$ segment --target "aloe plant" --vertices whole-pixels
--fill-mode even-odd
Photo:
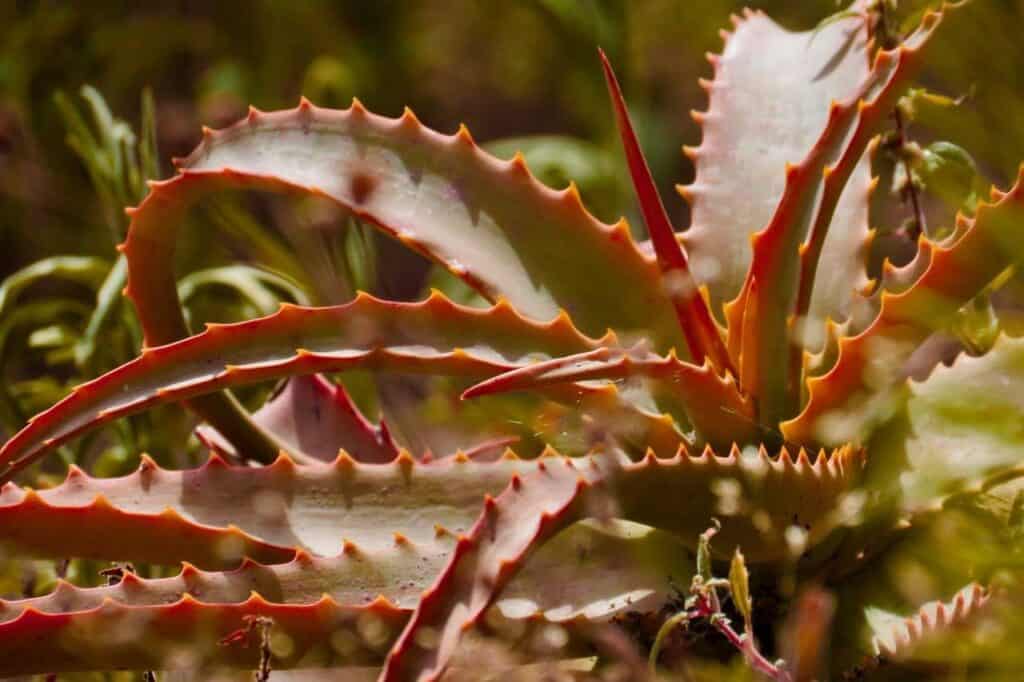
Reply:
[[[914,260],[868,279],[871,152],[958,5],[926,14],[917,29],[887,50],[870,40],[881,3],[861,3],[810,33],[787,33],[758,11],[738,17],[714,66],[701,146],[686,151],[698,168],[695,182],[679,190],[691,203],[693,226],[676,233],[657,193],[610,63],[602,62],[649,243],[637,243],[625,221],[608,226],[587,213],[575,186],[553,191],[534,179],[521,155],[503,162],[482,151],[464,127],[450,137],[428,129],[408,110],[395,120],[370,113],[356,100],[347,111],[320,109],[304,99],[295,110],[251,113],[234,127],[210,132],[169,181],[149,182],[149,194],[128,213],[126,297],[133,303],[146,341],[139,357],[79,387],[30,422],[0,449],[2,539],[24,555],[183,565],[176,576],[148,579],[124,570],[108,586],[83,589],[61,581],[50,595],[0,603],[0,672],[239,667],[266,671],[295,667],[380,668],[380,681],[427,680],[480,661],[456,645],[468,630],[511,651],[508,665],[609,655],[608,638],[627,611],[671,615],[674,585],[694,584],[670,625],[706,617],[759,673],[778,679],[813,679],[817,657],[799,647],[826,639],[831,621],[799,599],[789,626],[789,661],[772,663],[755,643],[755,629],[778,625],[750,596],[761,577],[824,587],[838,594],[831,672],[873,655],[911,661],[924,639],[969,626],[974,614],[1014,600],[974,582],[949,605],[932,605],[905,621],[882,610],[912,606],[896,597],[880,605],[863,596],[873,577],[947,530],[952,518],[988,519],[1010,534],[1020,524],[1018,407],[1009,393],[1020,381],[1024,341],[1006,335],[918,381],[908,378],[910,358],[933,333],[956,328],[1022,258],[1023,185],[976,201],[945,238],[920,236]],[[456,304],[436,290],[420,302],[387,301],[363,293],[333,308],[284,305],[273,315],[190,334],[173,265],[179,227],[198,200],[233,188],[319,197],[434,260],[491,302],[483,308]],[[519,410],[538,422],[556,415],[582,432],[564,448],[488,454],[513,439],[470,443],[451,456],[409,452],[383,423],[372,424],[329,375],[354,369],[457,377],[465,400],[530,391]],[[200,469],[169,471],[145,456],[137,472],[120,478],[94,478],[72,465],[62,485],[37,491],[11,481],[45,453],[114,419],[181,401],[206,420],[198,434],[214,453]],[[226,389],[290,377],[288,385],[252,415]],[[996,569],[967,553],[931,592],[990,578]],[[723,609],[719,590],[729,590],[744,625],[739,635]],[[715,578],[718,563],[731,558],[729,579]],[[669,631],[654,646],[654,666]]]

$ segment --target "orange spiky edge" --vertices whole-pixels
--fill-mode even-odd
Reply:
[[[948,604],[941,601],[930,602],[921,607],[918,612],[892,625],[884,632],[875,632],[872,638],[872,645],[876,654],[897,660],[911,657],[916,649],[930,640],[952,633],[955,628],[966,625],[969,620],[977,616],[979,612],[989,601],[990,595],[980,584],[972,583],[959,591]]]
[[[882,293],[901,293],[909,288],[929,267],[934,245],[949,246],[955,243],[966,231],[974,220],[958,214],[954,232],[942,239],[934,242],[924,235],[919,235],[915,250],[915,254],[911,261],[902,266],[894,266],[888,258],[883,262],[880,275],[855,300],[855,305],[850,320],[853,331],[859,332],[867,328],[877,315],[881,308]]]
[[[821,252],[841,195],[852,173],[873,139],[886,124],[899,99],[926,60],[927,48],[951,6],[940,11],[927,13],[917,30],[897,47],[889,51],[880,51],[876,56],[868,86],[858,96],[843,104],[837,105],[840,109],[848,109],[855,120],[851,131],[847,132],[845,145],[837,159],[824,167],[821,185],[821,194],[806,244],[799,250],[800,266],[794,316],[798,325],[806,316],[809,309]],[[803,345],[797,338],[791,341],[790,383],[796,386],[801,379],[800,374]],[[869,90],[873,90],[870,101],[866,99]],[[845,113],[838,113],[837,118],[843,118]]]
[[[697,364],[702,364],[706,357],[719,375],[736,375],[717,326],[712,318],[706,302],[700,293],[690,271],[685,251],[679,242],[659,195],[631,122],[630,116],[614,71],[603,50],[598,50],[633,185],[660,267],[682,331],[686,339],[689,356]]]
[[[244,602],[254,592],[274,603],[300,605],[315,602],[325,595],[337,603],[347,605],[367,604],[380,597],[403,609],[412,609],[427,581],[444,567],[455,541],[444,536],[436,541],[437,546],[409,543],[377,548],[362,548],[356,553],[341,552],[331,557],[315,557],[299,549],[288,563],[263,564],[248,558],[235,569],[220,571],[206,571],[184,561],[178,575],[148,580],[126,570],[115,584],[88,588],[78,587],[59,579],[50,594],[26,599],[0,600],[0,625],[12,621],[29,609],[52,614],[88,611],[109,600],[125,606],[148,606],[172,603],[188,595],[202,598],[205,602],[227,604]]]
[[[369,550],[392,543],[382,530],[402,533],[412,544],[432,547],[436,524],[465,529],[474,518],[483,495],[500,493],[510,477],[536,466],[513,455],[494,462],[476,462],[454,457],[420,465],[406,454],[389,464],[360,464],[343,453],[333,462],[299,466],[283,455],[269,467],[231,466],[215,455],[197,469],[178,471],[162,469],[147,457],[138,471],[120,478],[92,478],[74,467],[60,486],[42,491],[24,490],[8,483],[0,492],[0,542],[35,556],[63,557],[68,556],[165,564],[187,561],[203,568],[223,569],[237,565],[244,555],[268,563],[288,562],[299,550],[325,556],[341,551],[345,539]]]
[[[321,461],[332,461],[342,448],[359,462],[382,463],[393,460],[400,453],[384,420],[376,427],[362,414],[344,387],[319,374],[293,376],[286,385],[252,415],[253,423],[272,433],[287,446],[288,450],[301,452]],[[209,449],[236,460],[240,455],[233,445],[211,427],[202,424],[194,433]]]
[[[602,518],[609,514],[679,532],[692,514],[678,506],[697,502],[685,487],[694,477],[690,467],[727,467],[735,473],[750,465],[759,472],[747,471],[750,476],[763,475],[770,486],[782,479],[800,486],[817,507],[815,522],[802,515],[807,507],[795,518],[778,515],[784,505],[791,512],[790,495],[800,494],[793,490],[763,499],[773,509],[767,512],[778,530],[756,530],[749,516],[728,518],[716,540],[716,551],[729,553],[741,541],[748,558],[753,561],[776,558],[785,553],[786,544],[779,534],[792,523],[810,523],[813,533],[828,532],[826,516],[863,463],[861,453],[845,449],[827,456],[822,452],[813,464],[802,450],[795,460],[785,450],[774,460],[763,450],[749,460],[735,450],[726,458],[717,458],[707,450],[697,459],[682,451],[673,460],[660,460],[651,456],[640,462],[619,467],[607,458],[596,458],[583,467],[569,459],[552,459],[537,471],[514,480],[499,497],[487,504],[468,535],[460,537],[451,560],[434,585],[424,594],[405,630],[389,655],[379,682],[435,681],[443,673],[462,632],[477,623],[491,603],[537,547],[560,530],[585,517]],[[757,559],[750,559],[748,542],[761,542],[770,535],[770,544],[759,549]],[[709,493],[706,485],[696,495],[705,503]],[[749,527],[737,535],[739,519]],[[437,637],[420,637],[425,630]],[[707,515],[711,509],[704,506],[700,514]]]
[[[387,302],[361,293],[353,302],[336,307],[308,308],[285,305],[274,315],[231,325],[208,325],[206,331],[176,343],[144,350],[140,357],[77,388],[63,400],[38,416],[0,448],[0,480],[8,480],[12,474],[46,451],[99,424],[158,404],[183,400],[226,387],[287,376],[362,367],[387,368],[410,372],[458,375],[480,378],[515,368],[541,354],[550,357],[569,354],[614,341],[612,333],[599,341],[582,336],[563,314],[544,324],[524,319],[502,300],[487,310],[458,306],[436,291],[419,303]],[[669,442],[664,421],[617,399],[611,390],[572,386],[563,393],[564,400],[594,399],[606,413],[619,404],[626,414],[649,426],[657,442]]]
[[[408,619],[408,612],[382,600],[359,606],[339,605],[327,596],[309,605],[271,604],[255,593],[242,603],[208,604],[187,594],[175,603],[145,606],[125,606],[109,600],[90,610],[66,613],[45,613],[29,607],[13,620],[0,625],[0,675],[105,670],[115,667],[140,670],[227,666],[256,669],[261,652],[258,635],[249,640],[253,617],[269,618],[273,633],[292,646],[275,652],[274,667],[287,668],[299,665],[376,665],[392,639]],[[343,642],[349,645],[335,650],[331,642]]]
[[[769,224],[752,238],[753,256],[745,285],[736,299],[727,305],[730,349],[739,348],[741,388],[757,399],[761,424],[772,429],[799,410],[801,356],[792,350],[791,331],[801,267],[807,276],[805,291],[808,306],[819,255],[842,190],[873,136],[885,123],[885,118],[922,62],[929,40],[942,23],[943,13],[930,13],[918,31],[904,45],[892,51],[879,53],[870,73],[855,97],[844,105],[834,104],[830,109],[828,122],[818,141],[799,165],[787,167],[785,189]],[[754,333],[747,333],[746,310],[757,310]],[[809,235],[813,243],[803,245]]]
[[[184,560],[204,568],[231,568],[245,555],[267,562],[286,562],[299,550],[327,557],[343,550],[345,540],[367,550],[392,545],[387,531],[400,533],[414,546],[432,547],[439,530],[467,528],[476,515],[482,497],[499,493],[510,480],[538,469],[547,460],[527,461],[510,453],[495,462],[476,462],[459,456],[421,464],[405,455],[389,464],[360,464],[342,453],[335,462],[298,466],[284,456],[269,467],[231,466],[215,455],[198,470],[164,471],[147,458],[137,472],[121,478],[94,479],[74,468],[60,487],[42,491],[24,491],[9,483],[0,494],[0,542],[38,556],[74,556],[171,564]],[[856,455],[811,465],[805,454],[777,465],[769,464],[764,453],[751,460],[741,458],[737,450],[722,458],[707,450],[700,456],[659,460],[664,478],[677,488],[663,492],[688,500],[671,520],[657,519],[658,509],[630,512],[649,525],[667,526],[688,542],[700,532],[718,505],[713,482],[727,477],[748,485],[744,505],[767,510],[771,523],[780,528],[792,519],[791,499],[807,500],[806,513],[815,519],[826,511],[821,501],[852,485],[861,462]],[[750,524],[747,507],[717,513],[725,522],[725,539],[741,541],[752,560],[768,559],[779,551],[782,536]],[[628,508],[637,509],[640,501],[627,501]],[[589,459],[580,459],[578,466],[590,466]]]
[[[240,603],[213,603],[187,594],[172,603],[128,605],[109,600],[88,610],[50,613],[28,607],[13,621],[0,623],[0,676],[115,670],[181,670],[199,674],[211,669],[257,669],[261,658],[260,631],[252,627],[258,618],[269,623],[271,639],[271,669],[276,670],[330,668],[329,674],[347,679],[348,671],[363,679],[377,669],[411,612],[395,606],[382,597],[363,605],[343,605],[327,596],[308,604],[278,604],[255,593]],[[494,611],[488,613],[489,635],[528,655],[551,654],[543,648],[544,635],[556,629],[565,639],[557,654],[571,658],[593,655],[595,622],[583,614],[567,619],[550,620],[539,613],[509,617]],[[469,668],[476,674],[489,667],[478,660],[462,660],[461,655],[454,663],[453,669]]]
[[[664,358],[646,353],[603,347],[594,350],[533,364],[492,377],[469,388],[462,395],[466,398],[501,392],[534,389],[548,385],[602,379],[618,379],[642,376],[654,380],[653,394],[660,404],[676,402],[698,432],[700,439],[717,449],[727,449],[735,443],[760,442],[762,434],[755,420],[751,401],[741,394],[731,376],[720,377],[707,359],[702,368],[682,361],[672,354]]]
[[[547,188],[532,176],[520,157],[505,163],[481,151],[464,128],[449,137],[423,127],[409,109],[397,120],[371,114],[357,100],[345,112],[317,108],[304,99],[295,110],[254,115],[223,131],[205,131],[202,143],[188,158],[179,161],[180,175],[170,180],[150,184],[150,194],[133,210],[128,237],[123,246],[129,268],[126,293],[136,306],[149,346],[173,342],[188,335],[174,285],[173,261],[178,229],[190,206],[205,195],[229,188],[310,194],[328,199],[448,268],[494,302],[503,296],[526,315],[544,319],[566,308],[589,334],[600,334],[610,327],[649,333],[665,350],[682,340],[670,317],[671,304],[662,290],[657,264],[637,250],[625,221],[613,226],[603,224],[585,210],[574,186],[561,193]],[[282,445],[252,425],[240,407],[228,397],[210,396],[190,404],[249,456],[268,462]],[[288,163],[297,153],[302,163]],[[431,201],[437,210],[422,210]]]
[[[145,201],[134,215],[138,237],[160,240],[163,247],[171,246],[161,231],[172,231],[162,222],[160,227],[143,224],[160,217],[162,200],[192,200],[219,185],[238,186],[250,181],[257,188],[324,195],[347,206],[357,215],[378,226],[407,245],[438,261],[494,302],[504,298],[525,316],[544,320],[566,309],[582,331],[595,336],[610,328],[648,331],[667,348],[682,338],[670,319],[665,319],[671,305],[663,293],[656,264],[638,250],[625,223],[604,225],[585,210],[574,187],[556,192],[533,178],[521,157],[505,162],[487,154],[474,143],[465,127],[450,137],[425,128],[408,109],[397,120],[375,115],[356,102],[346,111],[318,108],[304,100],[296,110],[263,113],[255,124],[245,121],[213,134],[179,165],[181,175],[154,192],[154,216],[147,216]],[[458,249],[486,252],[480,245],[445,241],[459,216],[441,210],[440,226],[430,224],[428,212],[416,211],[415,222],[395,216],[388,181],[417,190],[430,172],[448,188],[441,199],[446,208],[455,202],[478,219],[491,218],[510,243],[533,278],[523,286],[510,286],[494,268],[478,268],[471,254],[463,254]],[[302,184],[303,177],[275,177],[272,169],[259,164],[275,164],[275,156],[266,152],[267,138],[287,134],[312,147],[313,160],[292,172],[314,174],[329,169],[316,183]],[[353,177],[386,170],[405,171],[400,177],[377,177],[378,185],[359,202]],[[373,168],[372,151],[397,155],[401,168]],[[563,242],[575,251],[550,262],[550,252]],[[597,296],[597,287],[620,296],[609,308],[609,296]],[[248,144],[259,145],[259,158],[247,158]],[[358,161],[343,156],[348,147],[358,148]],[[537,290],[544,288],[553,299],[539,301]],[[342,159],[319,153],[326,148],[343,155]],[[593,282],[593,272],[603,272],[606,282]],[[585,267],[573,259],[585,257],[592,261]],[[585,280],[582,287],[571,275],[578,274]],[[125,250],[133,251],[131,234]],[[480,225],[465,226],[478,233]],[[539,245],[527,241],[536,235]],[[630,291],[618,291],[628,283]]]
[[[995,203],[979,205],[976,217],[953,242],[923,247],[927,265],[915,282],[900,293],[882,291],[879,313],[869,327],[857,336],[840,339],[837,362],[827,374],[808,380],[808,402],[799,416],[782,424],[784,436],[796,442],[861,442],[875,425],[890,415],[898,398],[897,388],[905,382],[900,369],[918,345],[933,332],[948,325],[959,309],[977,295],[1005,269],[1024,259],[1024,243],[1020,238],[1020,226],[1024,217],[1024,169],[1022,165],[1015,185]]]

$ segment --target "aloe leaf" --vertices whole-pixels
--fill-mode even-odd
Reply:
[[[221,568],[234,566],[243,555],[272,564],[289,560],[298,548],[326,557],[343,551],[347,545],[368,551],[393,545],[392,532],[401,534],[415,546],[431,546],[438,536],[468,531],[485,495],[497,495],[512,477],[562,462],[547,456],[531,462],[508,456],[494,462],[474,462],[464,456],[417,464],[407,454],[388,464],[359,464],[344,454],[332,463],[297,465],[285,456],[268,467],[231,466],[216,456],[198,470],[164,471],[146,457],[138,471],[123,478],[90,478],[74,467],[63,485],[35,492],[8,484],[0,494],[1,541],[36,556],[75,556],[167,564],[185,560],[202,567]],[[805,453],[773,461],[763,452],[743,455],[737,450],[720,457],[707,450],[698,457],[683,452],[673,459],[647,459],[623,473],[623,518],[668,530],[690,542],[714,514],[723,521],[722,546],[741,543],[750,561],[763,561],[785,554],[784,532],[790,523],[813,524],[809,543],[818,542],[828,531],[835,498],[856,483],[863,462],[860,453],[848,452],[810,462]],[[674,500],[673,512],[665,518],[664,500]],[[575,466],[593,467],[592,459],[582,458]]]
[[[574,190],[559,193],[546,188],[530,176],[522,161],[500,162],[478,148],[464,129],[454,136],[442,136],[422,126],[410,112],[398,119],[386,119],[367,112],[357,103],[344,112],[319,109],[306,102],[293,111],[252,115],[231,129],[210,134],[193,154],[180,164],[184,176],[212,175],[221,181],[207,184],[244,184],[247,177],[256,185],[286,185],[328,195],[368,222],[378,225],[468,279],[493,300],[501,295],[525,315],[544,319],[565,308],[588,334],[601,334],[609,327],[647,331],[663,342],[678,340],[678,334],[659,320],[667,305],[652,262],[640,255],[622,227],[605,226],[584,211]],[[168,185],[154,192],[153,206],[143,204],[133,220],[136,237],[145,242],[157,236],[148,221],[157,219],[164,199],[172,197],[179,188]],[[201,193],[202,178],[171,181]],[[170,233],[159,236],[167,246]],[[126,247],[132,252],[132,237]]]
[[[1,624],[3,661],[0,665],[0,675],[106,670],[115,667],[138,670],[222,667],[257,668],[260,656],[260,636],[247,637],[255,618],[266,619],[282,653],[274,659],[281,668],[340,665],[376,665],[392,639],[391,633],[400,631],[409,613],[382,600],[359,606],[343,606],[326,597],[308,605],[271,604],[255,593],[246,600],[238,603],[205,603],[189,595],[172,603],[147,606],[124,606],[111,600],[86,611],[51,614],[28,608],[15,619]],[[331,646],[333,639],[348,644],[338,652]]]
[[[753,255],[747,279],[738,297],[727,306],[730,334],[743,336],[740,346],[741,388],[759,398],[761,423],[772,427],[799,411],[801,355],[804,346],[820,346],[818,327],[824,328],[824,320],[809,309],[818,265],[844,189],[872,139],[886,123],[889,114],[923,62],[930,39],[942,22],[943,14],[931,14],[917,32],[894,50],[879,52],[870,72],[851,97],[829,107],[829,118],[818,140],[798,165],[787,165],[785,189],[767,226],[753,237]],[[836,318],[848,314],[856,283],[851,280],[841,298],[844,309]],[[756,329],[748,336],[745,315],[749,307],[757,311]],[[847,245],[847,255],[860,253],[859,245]],[[829,282],[843,281],[836,271],[829,271]],[[866,206],[866,191],[858,199]]]
[[[362,294],[349,304],[331,308],[302,308],[288,305],[272,316],[232,325],[209,325],[205,332],[175,344],[146,349],[140,357],[76,389],[67,398],[35,418],[0,449],[0,465],[6,465],[6,477],[52,447],[106,421],[139,411],[154,404],[183,400],[230,386],[302,374],[366,367],[395,371],[458,375],[480,378],[516,367],[527,362],[595,347],[599,343],[580,334],[565,315],[543,324],[525,320],[503,301],[488,310],[459,307],[436,293],[421,303],[390,303]],[[572,399],[595,391],[583,387],[570,389],[565,395]]]
[[[677,318],[686,341],[689,354],[697,363],[703,363],[706,357],[720,374],[735,373],[718,328],[712,317],[705,300],[698,290],[690,271],[687,256],[677,239],[632,126],[622,93],[613,70],[604,52],[599,51],[607,85],[638,202],[674,307]]]
[[[399,450],[383,421],[376,427],[364,417],[343,387],[320,375],[292,377],[281,390],[252,415],[254,423],[271,432],[291,449],[302,452],[322,461],[332,461],[342,449],[357,461],[376,463],[388,462],[399,456]],[[238,456],[232,445],[211,427],[200,426],[196,434],[208,445],[222,452]]]
[[[513,474],[536,466],[512,457],[493,462],[473,462],[463,457],[419,465],[407,454],[386,465],[359,464],[346,454],[331,462],[298,466],[284,455],[268,467],[231,466],[215,455],[201,468],[182,471],[164,470],[145,457],[138,471],[120,478],[91,478],[74,467],[62,485],[38,492],[8,484],[0,494],[0,515],[5,519],[0,541],[33,555],[55,557],[69,556],[166,564],[187,561],[204,568],[231,568],[245,555],[270,564],[289,560],[300,549],[322,556],[338,554],[348,545],[368,551],[392,546],[396,532],[417,546],[434,546],[436,536],[464,531],[478,512],[482,496],[499,492]]]
[[[1024,258],[1021,247],[1020,228],[1024,216],[1024,167],[1014,186],[1008,193],[994,192],[995,203],[980,203],[975,219],[961,223],[961,227],[948,241],[923,247],[924,258],[912,271],[921,273],[912,284],[898,293],[882,291],[879,313],[869,327],[856,336],[841,339],[838,358],[830,372],[807,381],[809,400],[800,416],[782,424],[783,432],[792,442],[815,443],[861,442],[876,425],[892,416],[900,407],[905,396],[900,388],[906,383],[901,369],[914,350],[933,332],[951,324],[959,310],[982,292],[1007,269]]]
[[[159,607],[194,598],[196,609],[213,610],[219,605],[241,605],[255,593],[272,605],[310,606],[319,602],[344,607],[390,604],[407,614],[445,563],[456,541],[453,535],[442,535],[430,546],[404,540],[380,549],[354,551],[320,559],[300,552],[289,564],[261,565],[249,560],[233,571],[207,572],[186,564],[176,576],[149,580],[125,571],[117,585],[81,589],[59,580],[52,593],[41,597],[0,602],[0,633],[18,632],[16,621],[26,613],[68,616],[70,627],[88,622],[92,610],[124,608],[122,626],[134,620],[145,624],[135,633],[136,641],[149,642],[161,652],[165,643],[161,631],[166,615]],[[586,624],[605,621],[630,609],[660,607],[670,596],[672,582],[685,579],[690,563],[685,549],[674,537],[648,529],[621,526],[609,529],[578,523],[536,553],[489,615],[488,624],[498,632],[516,632],[518,642],[546,627],[566,630],[575,637],[586,630]],[[198,628],[190,637],[201,658],[222,656],[213,645],[231,632]],[[293,644],[299,651],[329,643],[335,631],[318,629],[315,622],[296,636]],[[50,672],[62,669],[61,661],[74,660],[83,644],[73,640],[28,650],[48,649],[54,658]],[[129,665],[116,642],[110,643],[103,663],[86,656],[86,666],[104,669]],[[3,672],[36,672],[18,657],[10,657]],[[374,648],[379,661],[400,630],[394,627]],[[302,663],[319,664],[307,658],[282,656],[274,661],[274,668]],[[104,647],[94,645],[89,652],[95,657]],[[559,652],[560,656],[572,653],[576,645]],[[349,666],[354,661],[336,660]]]
[[[907,507],[920,507],[969,483],[978,481],[1000,469],[1019,464],[1024,437],[1020,422],[1021,406],[1015,388],[1024,385],[1024,339],[1001,336],[988,353],[979,357],[959,356],[952,366],[937,366],[923,382],[909,382],[905,411],[906,433],[899,448],[906,453],[909,469],[900,479]]]
[[[936,601],[927,603],[915,613],[905,618],[876,608],[866,608],[866,617],[872,636],[872,645],[876,654],[896,661],[913,658],[918,650],[929,644],[955,634],[956,629],[964,627],[970,619],[977,617],[989,598],[987,591],[980,584],[972,583],[961,590],[948,602]]]
[[[795,312],[797,342],[792,344],[796,352],[805,346],[817,346],[819,333],[816,328],[820,323],[812,308],[819,264],[845,188],[877,135],[881,132],[913,77],[927,60],[933,37],[953,7],[949,5],[940,12],[927,14],[918,29],[893,50],[880,52],[876,55],[868,81],[856,100],[839,106],[848,109],[856,108],[856,119],[849,130],[840,154],[822,169],[821,193],[805,246],[800,249],[800,267]],[[857,253],[864,253],[872,240],[869,236]],[[841,118],[844,112],[830,112],[830,116]],[[876,183],[874,179],[867,189],[870,195]],[[863,289],[862,279],[854,284],[856,289]],[[790,369],[795,373],[796,361]],[[853,311],[846,308],[847,317]]]
[[[721,461],[707,454],[697,460],[684,453],[672,460],[649,459],[620,467],[607,458],[592,458],[588,464],[569,459],[542,461],[537,471],[514,477],[501,496],[485,498],[483,509],[469,533],[459,538],[449,564],[433,586],[423,595],[411,619],[389,654],[379,681],[435,680],[443,673],[463,631],[475,624],[538,547],[581,518],[619,517],[652,524],[692,539],[710,522],[706,487],[690,492],[685,488],[698,477],[690,468],[697,461],[703,466],[720,466],[738,473],[744,469],[744,459],[737,451]],[[819,510],[832,509],[853,471],[849,468],[858,455],[847,450],[828,457],[823,453],[813,465],[802,452],[796,463],[786,451],[773,461],[763,451],[745,463],[761,470],[762,482],[774,490],[757,503],[772,520],[756,530],[749,516],[737,526],[740,516],[725,517],[714,548],[729,555],[742,543],[750,562],[784,555],[786,542],[770,529],[809,522],[812,534],[828,530],[827,512],[811,521],[799,514],[794,518],[778,517],[778,506],[800,497],[802,506],[816,498]],[[691,514],[681,506],[693,504],[702,511]],[[774,534],[774,541],[763,545]]]
[[[3,675],[44,674],[118,670],[165,670],[212,680],[241,679],[230,675],[230,669],[254,670],[260,667],[262,628],[267,627],[273,679],[319,681],[325,679],[374,680],[388,647],[409,617],[409,611],[380,600],[361,606],[340,605],[326,596],[310,604],[277,604],[254,594],[240,603],[209,603],[187,595],[175,602],[131,607],[110,600],[89,610],[66,613],[45,613],[30,608],[15,620],[0,624]],[[507,619],[496,612],[488,620],[504,634],[477,641],[459,653],[452,668],[481,680],[480,675],[500,675],[520,666],[492,655],[496,647],[537,661],[553,654],[541,644],[554,632],[562,645],[556,653],[557,658],[582,659],[592,654],[595,624],[585,618],[553,623],[539,616]],[[532,665],[520,669],[528,675]],[[251,671],[243,679],[254,679]]]
[[[465,399],[499,392],[535,389],[544,386],[599,379],[614,380],[644,377],[652,382],[652,394],[659,404],[686,415],[690,423],[698,430],[698,442],[706,442],[717,448],[728,449],[733,443],[758,442],[762,435],[755,418],[752,402],[740,393],[733,378],[720,378],[708,362],[700,367],[681,361],[673,355],[661,357],[639,350],[626,350],[603,347],[574,355],[531,364],[490,378],[471,387],[462,394]]]
[[[680,336],[663,313],[670,309],[655,264],[636,249],[625,223],[606,226],[584,211],[574,186],[562,193],[545,188],[531,176],[521,158],[502,163],[480,150],[465,130],[450,138],[425,129],[410,112],[397,120],[371,115],[358,103],[345,112],[318,109],[304,101],[297,110],[266,114],[255,112],[235,127],[207,135],[203,143],[182,165],[182,175],[164,183],[153,183],[151,193],[132,214],[132,225],[124,249],[129,261],[129,293],[138,310],[149,345],[180,339],[187,335],[170,282],[177,228],[189,206],[203,195],[233,187],[325,195],[419,251],[433,257],[490,298],[505,297],[527,316],[545,318],[564,308],[579,318],[582,329],[598,335],[612,326],[650,336],[666,347],[676,345]],[[268,444],[253,436],[241,422],[238,408],[211,397],[198,405],[201,412],[242,448],[247,445],[267,456]],[[235,433],[224,432],[231,424]]]
[[[887,259],[882,263],[880,276],[855,300],[847,331],[843,336],[852,336],[865,330],[874,320],[880,312],[883,294],[899,294],[910,288],[930,266],[933,250],[937,246],[949,246],[955,243],[974,221],[962,215],[957,218],[957,226],[952,234],[938,241],[933,241],[925,237],[919,238],[915,255],[911,260],[901,266],[897,266]]]
[[[917,250],[913,258],[902,266],[895,266],[888,258],[883,261],[880,274],[870,286],[865,288],[861,297],[855,302],[846,336],[854,336],[868,328],[877,316],[881,308],[881,300],[884,293],[900,293],[910,288],[929,266],[931,261],[933,242],[925,238],[918,240]]]
[[[685,149],[697,168],[694,184],[678,189],[691,204],[692,222],[684,237],[697,281],[708,286],[715,310],[739,294],[751,261],[749,236],[769,223],[785,187],[785,166],[799,161],[811,150],[829,117],[830,102],[854,95],[868,72],[863,20],[853,17],[839,19],[814,31],[792,33],[782,29],[761,12],[747,12],[742,19],[734,18],[735,28],[720,55],[710,55],[715,79],[701,83],[709,93],[708,112],[693,114],[704,132],[700,147]],[[870,178],[867,161],[860,163],[841,201],[823,257],[825,276],[818,279],[814,306],[815,316],[842,319],[854,288],[864,277],[862,262],[854,256],[868,233],[866,194]]]

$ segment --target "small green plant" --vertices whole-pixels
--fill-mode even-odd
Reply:
[[[637,244],[626,221],[608,226],[587,213],[576,185],[553,191],[532,177],[521,154],[503,162],[480,149],[464,127],[450,137],[425,128],[410,111],[395,119],[372,115],[357,101],[344,111],[317,108],[304,99],[294,111],[261,112],[205,137],[172,179],[150,183],[119,249],[144,342],[139,357],[79,387],[33,419],[0,449],[0,479],[22,477],[44,454],[110,421],[181,401],[207,422],[198,435],[215,452],[201,468],[169,470],[143,455],[137,472],[118,478],[94,478],[72,465],[63,484],[42,491],[7,483],[0,495],[0,537],[25,555],[184,564],[177,576],[149,580],[127,571],[112,585],[83,589],[61,581],[50,595],[0,603],[0,673],[15,674],[72,670],[256,668],[260,679],[289,667],[379,667],[382,681],[433,680],[449,670],[477,676],[536,661],[611,660],[608,621],[631,610],[659,611],[675,584],[693,580],[681,612],[667,616],[649,654],[655,668],[674,625],[707,623],[755,673],[784,681],[872,671],[882,659],[913,667],[926,646],[955,631],[963,641],[985,640],[971,619],[1001,617],[1002,637],[1012,637],[1013,591],[982,588],[1015,563],[978,547],[1001,542],[1019,527],[1020,412],[1011,394],[1024,378],[1024,341],[1004,334],[987,298],[1023,258],[1024,184],[980,201],[974,167],[956,150],[935,145],[915,152],[903,129],[915,98],[910,85],[959,5],[924,14],[915,30],[896,41],[883,25],[889,3],[860,3],[809,33],[788,33],[757,11],[739,16],[715,67],[700,147],[686,150],[697,166],[696,181],[680,190],[691,203],[693,225],[677,234],[660,200],[610,63],[601,56],[626,159],[650,242]],[[413,304],[358,294],[348,303],[323,308],[287,304],[266,317],[191,332],[173,262],[180,229],[192,207],[227,190],[255,190],[323,200],[440,263],[490,304],[458,305],[438,291]],[[483,420],[508,427],[492,441],[469,437],[451,457],[402,448],[425,422],[403,425],[404,439],[365,418],[344,388],[324,374],[354,371],[454,376],[460,398],[483,405]],[[868,279],[871,154],[892,131],[894,111],[901,124],[889,147],[906,175],[896,188],[913,206],[914,259]],[[912,381],[908,367],[936,331],[957,332],[973,352]],[[915,205],[930,186],[966,209],[949,230],[930,230]],[[226,389],[291,377],[285,387],[252,415]],[[792,608],[782,644],[762,646],[787,618],[757,605],[760,585],[771,585]],[[934,539],[957,533],[969,538],[929,581],[916,580],[935,557]],[[985,661],[983,644],[928,665],[971,665]],[[892,616],[966,585],[950,607],[935,602],[907,621]],[[457,645],[470,630],[477,648],[500,642],[502,655],[483,657]],[[879,574],[911,578],[884,587]],[[494,457],[495,443],[519,448]]]
[[[652,676],[656,674],[659,655],[665,638],[677,627],[688,627],[691,622],[705,619],[729,641],[748,661],[752,669],[772,679],[789,682],[792,678],[785,670],[781,661],[772,663],[757,650],[752,623],[752,603],[750,595],[749,576],[742,552],[737,547],[730,563],[728,579],[713,577],[710,543],[719,528],[713,527],[701,534],[697,550],[697,573],[694,577],[683,610],[667,619],[660,629],[652,646],[649,657]],[[724,613],[719,593],[721,589],[727,590],[743,620],[743,633],[737,633],[728,616]]]

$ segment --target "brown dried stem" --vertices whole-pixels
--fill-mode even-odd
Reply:
[[[891,145],[898,159],[898,163],[902,163],[907,180],[906,185],[901,191],[902,198],[910,204],[912,215],[911,222],[898,230],[898,234],[904,237],[912,244],[916,244],[919,236],[926,231],[926,222],[918,187],[913,180],[910,156],[905,151],[907,145],[906,122],[902,112],[897,106],[892,113],[895,125],[894,136]],[[900,41],[900,36],[893,31],[886,10],[886,0],[880,0],[875,5],[875,20],[872,31],[880,48],[886,50],[893,49]]]

